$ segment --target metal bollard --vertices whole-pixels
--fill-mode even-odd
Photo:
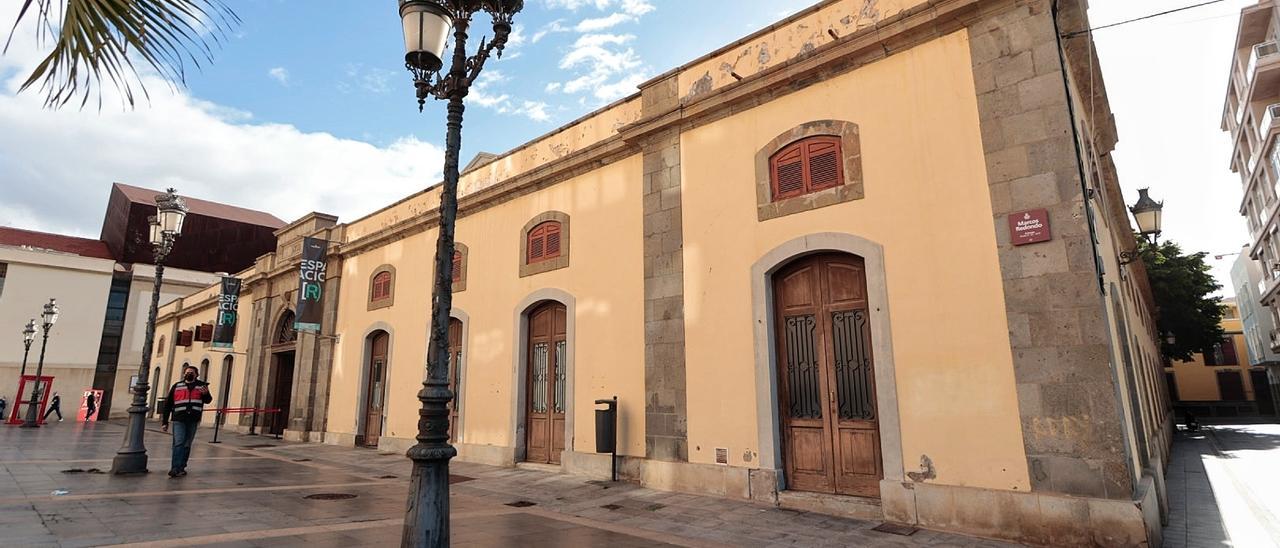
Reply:
[[[257,423],[257,414],[256,409],[251,411],[251,425],[247,435],[257,435],[256,431]]]
[[[215,444],[221,443],[218,438],[219,434],[220,426],[222,422],[223,416],[222,410],[220,409],[216,411],[215,418],[215,423],[213,439],[208,443]]]

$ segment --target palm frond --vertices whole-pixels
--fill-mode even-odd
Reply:
[[[37,19],[36,39],[41,46],[51,43],[52,49],[21,85],[20,92],[35,86],[43,93],[45,108],[58,109],[79,97],[82,109],[95,94],[101,109],[103,86],[109,84],[119,90],[123,101],[132,107],[135,101],[135,88],[146,98],[147,90],[134,63],[135,58],[150,66],[172,87],[184,86],[188,66],[200,67],[202,62],[212,62],[212,50],[230,30],[240,23],[239,17],[220,0],[24,0],[5,45],[6,52],[19,23],[27,16]]]

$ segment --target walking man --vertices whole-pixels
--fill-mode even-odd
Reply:
[[[95,393],[91,390],[86,393],[86,408],[85,421],[90,421],[94,420],[94,415],[97,410]]]
[[[60,410],[60,404],[61,400],[58,392],[54,392],[48,408],[41,420],[47,421],[50,414],[56,413],[58,417],[59,422],[63,422],[63,416]]]
[[[168,474],[172,477],[187,476],[186,467],[198,425],[201,419],[204,405],[212,401],[212,396],[207,383],[198,379],[199,369],[188,364],[183,371],[183,379],[170,388],[167,401],[162,413],[162,430],[168,432],[171,415],[174,424],[171,468]]]

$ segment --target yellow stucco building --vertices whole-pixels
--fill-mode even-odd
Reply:
[[[1058,35],[1088,27],[1080,7],[1037,0],[828,0],[646,82],[636,93],[503,155],[484,155],[465,169],[461,183],[450,365],[455,392],[453,438],[461,459],[499,465],[543,465],[568,473],[608,477],[609,458],[594,452],[593,401],[618,396],[621,476],[656,488],[699,492],[1052,545],[1158,544],[1170,422],[1145,271],[1117,259],[1134,241],[1110,154],[1117,138],[1087,35],[1060,42]],[[226,405],[283,409],[266,427],[291,439],[402,451],[413,443],[425,364],[439,187],[432,187],[349,223],[315,213],[277,231],[278,248],[244,273],[236,347],[229,353],[184,339],[183,332],[214,321],[217,287],[162,309],[156,378],[165,386],[183,363],[207,363],[215,393]],[[293,330],[302,236],[329,241],[320,333]]]
[[[1225,334],[1223,340],[1215,346],[1213,352],[1196,354],[1191,361],[1179,361],[1168,363],[1165,369],[1171,397],[1180,413],[1190,411],[1198,417],[1218,416],[1223,417],[1270,415],[1275,411],[1264,368],[1252,366],[1239,308],[1234,299],[1223,299],[1223,315],[1221,326]]]

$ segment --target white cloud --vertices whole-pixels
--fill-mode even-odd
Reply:
[[[532,43],[536,44],[550,34],[565,32],[572,30],[563,25],[564,21],[563,19],[558,19],[548,23],[535,33],[531,39]]]
[[[557,89],[568,94],[575,94],[589,91],[599,102],[608,102],[635,92],[635,85],[644,80],[642,62],[633,49],[622,47],[635,39],[635,35],[605,34],[584,34],[574,43],[570,52],[562,58],[559,65],[561,69],[577,71],[578,76],[567,81],[548,85],[547,90]]]
[[[347,64],[344,73],[346,78],[337,83],[338,90],[343,93],[348,93],[357,89],[376,94],[383,94],[392,90],[394,85],[402,84],[408,89],[413,89],[407,72],[399,72],[377,67],[369,67],[359,63]],[[402,79],[397,81],[397,77]]]
[[[289,71],[283,67],[273,67],[268,72],[268,76],[276,81],[283,86],[289,86]]]
[[[631,16],[624,13],[614,13],[604,17],[584,19],[574,27],[577,32],[592,32],[607,29],[622,23],[635,19]]]
[[[349,221],[439,181],[443,155],[439,146],[408,136],[382,147],[321,132],[305,132],[289,124],[252,123],[252,114],[195,99],[182,92],[174,92],[150,75],[142,78],[151,94],[150,102],[139,102],[133,110],[119,109],[116,91],[104,88],[103,110],[42,110],[41,97],[35,89],[16,96],[17,86],[41,56],[21,28],[9,53],[0,59],[0,127],[0,162],[0,225],[91,236],[97,236],[112,181],[154,188],[173,186],[185,195],[263,210],[288,221],[312,211],[329,212]],[[68,151],[73,151],[75,161],[68,161]],[[0,8],[0,21],[8,15]]]
[[[511,81],[500,69],[488,69],[481,74],[474,84],[468,96],[468,100],[471,104],[492,110],[500,114],[523,116],[537,122],[544,122],[548,121],[552,118],[547,111],[548,103],[514,98],[508,94],[493,92],[494,86]]]

